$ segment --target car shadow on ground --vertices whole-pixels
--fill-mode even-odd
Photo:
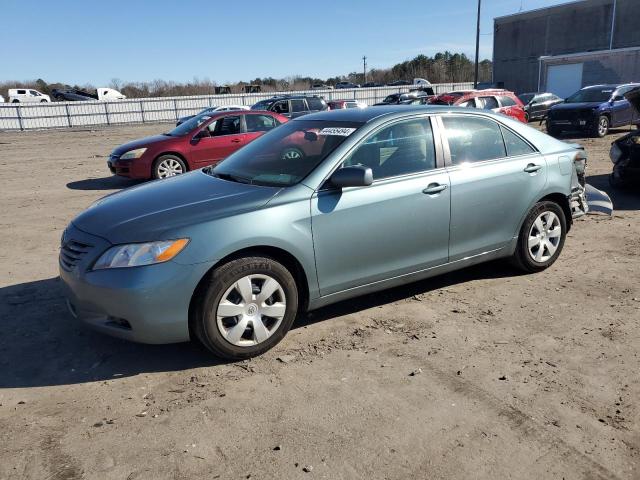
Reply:
[[[619,211],[623,211],[640,210],[640,188],[637,186],[631,186],[623,188],[621,187],[613,187],[609,182],[609,174],[601,174],[599,175],[587,176],[586,182],[594,187],[607,193],[610,197],[614,208],[614,212]]]
[[[228,362],[216,358],[196,342],[167,345],[151,345],[137,344],[99,334],[83,326],[68,313],[63,297],[59,277],[0,288],[0,316],[3,333],[0,343],[0,388],[17,388],[75,384],[121,378],[145,373],[178,371],[201,367],[222,365]],[[481,278],[496,278],[517,275],[515,270],[500,262],[493,262],[339,303],[304,315],[295,322],[293,329],[407,298],[440,288]]]
[[[590,139],[594,139],[596,137],[591,137],[588,132],[584,131],[566,131],[561,133],[554,137],[560,140],[576,140],[576,143],[580,143],[580,140]],[[626,134],[630,131],[634,131],[634,128],[624,127],[617,128],[610,128],[608,135],[622,134]],[[546,133],[546,127],[543,131]],[[610,141],[613,141],[616,137]]]
[[[114,176],[108,176],[110,177],[97,178],[93,178],[66,183],[67,188],[74,190],[91,190],[95,191],[104,190],[118,190],[127,188],[143,183],[139,180],[134,180],[122,177]]]

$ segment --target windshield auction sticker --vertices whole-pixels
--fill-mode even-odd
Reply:
[[[324,128],[318,133],[319,135],[334,136],[348,136],[353,133],[357,129],[353,128],[327,127],[329,128]]]

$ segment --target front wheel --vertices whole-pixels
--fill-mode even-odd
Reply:
[[[273,259],[265,257],[244,257],[225,264],[215,270],[208,281],[201,287],[196,300],[193,321],[194,331],[199,340],[212,352],[219,357],[236,360],[249,358],[262,354],[280,342],[290,328],[297,314],[298,304],[298,292],[295,280],[287,268]]]
[[[528,214],[524,222],[519,235],[516,250],[513,257],[514,264],[521,269],[528,272],[536,272],[546,269],[554,263],[562,250],[566,236],[566,218],[563,210],[557,203],[549,201],[543,201],[537,203]]]
[[[18,99],[14,99],[11,103],[19,103],[19,100]]]
[[[152,175],[154,179],[162,179],[182,174],[186,172],[187,168],[183,160],[179,156],[168,154],[159,157],[154,163],[152,170]]]
[[[607,116],[602,115],[598,119],[594,133],[594,136],[601,138],[607,135],[609,128],[609,120]]]

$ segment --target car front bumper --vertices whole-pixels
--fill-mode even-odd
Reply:
[[[128,178],[137,179],[147,179],[151,178],[151,171],[150,162],[146,161],[143,154],[143,156],[134,160],[122,160],[118,157],[110,156],[107,162],[107,166],[112,174]]]
[[[78,262],[70,268],[61,255],[59,270],[68,307],[72,315],[96,330],[109,335],[136,342],[158,344],[181,342],[190,340],[188,323],[189,307],[194,292],[199,282],[214,263],[210,262],[184,266],[173,261],[148,266],[97,270],[91,270],[91,266],[104,251],[112,245],[99,237],[91,236],[70,225],[65,236],[74,241],[90,247]]]
[[[564,131],[580,131],[591,130],[595,128],[598,119],[590,118],[582,118],[567,120],[569,119],[556,119],[547,117],[547,128],[552,129]]]

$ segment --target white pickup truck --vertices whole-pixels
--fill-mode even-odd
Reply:
[[[51,98],[47,95],[33,89],[9,89],[8,92],[9,98],[9,102],[14,103],[44,103],[51,102]]]

